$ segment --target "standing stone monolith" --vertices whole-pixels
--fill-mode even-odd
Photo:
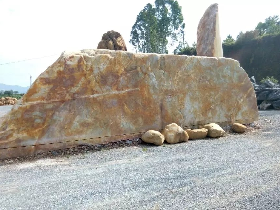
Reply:
[[[219,25],[219,21],[218,4],[216,3],[208,7],[208,8],[205,12],[199,23],[197,31],[197,54],[198,56],[219,57],[223,57],[222,43],[221,41]]]

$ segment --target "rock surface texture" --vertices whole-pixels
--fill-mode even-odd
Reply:
[[[209,7],[205,12],[199,23],[197,31],[197,54],[198,56],[219,57],[223,57],[222,43],[221,41],[219,25],[219,21],[218,4],[213,4],[209,6]]]
[[[232,130],[237,133],[244,133],[246,131],[247,127],[246,126],[239,123],[234,123],[232,126]]]
[[[163,129],[163,134],[166,142],[173,144],[181,142],[187,142],[189,137],[188,136],[187,132],[185,131],[179,126],[175,123],[171,123],[171,124],[165,126],[164,131]]]
[[[126,45],[123,38],[120,33],[119,33],[115,31],[111,30],[104,34],[103,33],[102,39],[99,43],[97,47],[97,49],[101,49],[118,50],[127,51]]]
[[[14,105],[17,101],[17,99],[16,98],[8,97],[3,97],[1,98],[0,99],[0,106],[7,105]]]
[[[144,135],[143,133],[143,136],[141,138],[144,142],[154,144],[158,146],[162,145],[164,141],[164,136],[158,131],[152,130],[147,131]]]
[[[207,137],[208,136],[214,138],[216,138],[221,137],[225,135],[225,131],[217,124],[215,123],[211,123],[204,126],[204,128],[208,129]]]
[[[258,119],[258,113],[254,89],[246,73],[235,60],[224,58],[215,58],[203,57],[149,54],[136,54],[122,51],[100,50],[82,50],[77,52],[65,52],[45,71],[37,78],[28,91],[23,97],[4,118],[3,122],[0,126],[0,158],[28,155],[47,150],[63,148],[79,144],[98,144],[131,138],[140,137],[148,130],[162,130],[167,125],[174,122],[182,127],[196,125],[204,125],[211,122],[226,123],[238,122],[243,124],[250,123]]]
[[[279,110],[280,108],[280,85],[269,80],[270,79],[265,80],[262,84],[258,85],[253,75],[250,79],[252,83],[256,93],[257,101],[259,109],[263,110],[270,109],[274,109]]]
[[[186,131],[188,134],[190,140],[201,139],[206,138],[208,131],[207,129],[203,128],[199,129],[195,129],[191,130],[192,129],[187,129]]]

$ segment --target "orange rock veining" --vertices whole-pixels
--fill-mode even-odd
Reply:
[[[162,130],[167,124],[176,123],[182,127],[197,125],[202,125],[212,122],[227,123],[238,122],[243,124],[253,122],[258,118],[258,114],[255,93],[252,85],[246,73],[235,60],[224,58],[219,58],[150,54],[138,54],[122,51],[98,50],[82,50],[78,52],[67,52],[62,54],[57,61],[38,77],[29,90],[5,117],[0,127],[0,158],[4,158],[34,154],[42,151],[63,148],[78,144],[97,144],[140,136],[144,132],[148,130]]]

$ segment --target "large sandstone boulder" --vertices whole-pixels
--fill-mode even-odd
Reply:
[[[187,142],[189,138],[189,137],[186,131],[185,131],[179,126],[175,123],[171,123],[173,124],[166,125],[163,131],[163,136],[164,134],[165,141],[171,144],[173,144],[181,142]]]
[[[205,12],[199,23],[197,31],[197,54],[198,56],[219,57],[223,57],[222,43],[220,35],[219,22],[218,4],[213,4],[209,6],[209,7]]]
[[[136,54],[123,51],[99,50],[82,50],[77,52],[65,52],[45,71],[36,79],[21,101],[17,102],[9,114],[5,116],[4,122],[0,125],[0,158],[28,155],[43,151],[68,147],[79,144],[98,144],[132,138],[140,137],[148,130],[162,130],[167,125],[173,122],[183,127],[197,125],[202,125],[212,122],[226,123],[231,124],[232,120],[244,124],[250,123],[258,119],[258,113],[254,89],[245,71],[240,67],[238,62],[227,58],[214,58],[194,56],[185,56],[150,54]],[[3,150],[1,148],[11,148]]]
[[[127,51],[126,45],[123,38],[120,33],[119,33],[115,31],[111,30],[104,34],[103,33],[102,39],[99,43],[97,47],[97,49],[101,49],[118,50]]]
[[[161,146],[163,144],[164,140],[164,135],[162,134],[158,131],[152,130],[150,130],[143,134],[143,136],[141,138],[144,142],[154,144],[158,146]]]

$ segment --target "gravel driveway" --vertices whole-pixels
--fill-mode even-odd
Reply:
[[[257,129],[242,135],[231,134],[223,138],[192,141],[174,145],[166,145],[159,147],[146,145],[106,150],[70,156],[47,158],[19,163],[7,164],[0,163],[0,209],[148,209],[266,209],[280,209],[280,111],[260,112],[260,121],[261,129]]]
[[[2,118],[2,117],[11,110],[13,106],[12,105],[9,105],[5,106],[0,106],[0,123]]]

